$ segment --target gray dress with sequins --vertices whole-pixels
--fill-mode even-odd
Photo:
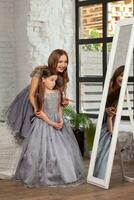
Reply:
[[[73,133],[68,123],[69,122],[64,121],[63,128],[59,130],[52,127],[42,120],[35,117],[31,126],[28,136],[24,141],[22,153],[15,175],[15,179],[19,180],[30,186],[37,186],[58,185],[67,184],[76,182],[83,179],[84,176],[82,159],[77,142]],[[58,112],[60,100],[61,99],[59,90],[55,90],[54,92],[50,94],[46,93],[43,108],[44,111],[51,120],[58,122],[60,118]]]

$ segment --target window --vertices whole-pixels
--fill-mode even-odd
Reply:
[[[112,42],[115,26],[116,21],[124,18],[133,16],[133,0],[84,0],[76,0],[76,33],[76,104],[77,112],[81,112],[86,113],[91,117],[96,118],[98,115],[101,99],[105,77],[107,69],[107,65],[111,48]],[[133,62],[132,61],[129,80],[129,85],[131,96],[132,108],[134,103],[134,97],[133,92],[134,88],[133,84],[134,84]]]

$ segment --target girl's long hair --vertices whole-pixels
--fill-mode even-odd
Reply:
[[[52,72],[48,66],[44,66],[42,70],[42,72],[41,77],[39,81],[38,90],[36,94],[36,102],[37,110],[40,111],[41,110],[43,105],[44,99],[45,90],[42,82],[42,78],[47,78],[53,75],[57,75],[53,72]]]
[[[68,55],[66,51],[62,49],[55,49],[50,55],[48,59],[48,67],[50,67],[53,72],[56,72],[56,69],[58,64],[59,58],[63,55],[65,55],[67,59],[67,65],[69,61],[68,59]],[[62,74],[61,74],[63,78],[63,79],[64,87],[68,81],[69,83],[69,79],[67,70],[66,68]]]
[[[121,75],[124,71],[125,66],[123,65],[119,67],[115,70],[115,71],[110,81],[110,85],[107,99],[106,106],[107,107],[113,106],[116,107],[118,103],[120,91],[120,87],[118,88],[116,88],[116,81],[117,77]]]

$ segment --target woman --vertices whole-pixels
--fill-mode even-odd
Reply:
[[[118,103],[119,96],[122,82],[124,70],[124,66],[119,66],[115,71],[111,79],[110,84],[108,95],[107,99],[105,112],[103,121],[102,126],[100,137],[97,154],[94,171],[93,175],[98,178],[103,179],[105,179],[105,176],[108,158],[112,135],[113,127],[116,114],[116,110]]]
[[[27,136],[27,134],[30,127],[32,118],[36,115],[40,118],[40,113],[37,112],[37,107],[36,102],[37,100],[36,95],[38,92],[38,87],[40,83],[41,78],[43,69],[44,69],[45,65],[43,66],[37,66],[31,74],[31,85],[26,87],[26,88],[19,93],[9,108],[7,117],[8,119],[8,123],[12,128],[12,134],[17,137],[22,138],[28,137]],[[69,80],[67,71],[68,61],[68,56],[66,52],[64,50],[60,49],[55,49],[50,55],[48,59],[48,67],[50,67],[52,71],[57,73],[58,77],[57,84],[56,82],[57,87],[61,89],[64,94],[64,99],[63,104],[66,105],[68,104],[68,98],[66,98],[66,91],[67,83]]]
[[[31,125],[34,115],[36,115],[40,118],[40,112],[37,112],[37,108],[38,92],[39,85],[41,84],[42,73],[45,66],[45,65],[37,67],[36,67],[34,71],[31,73],[31,84],[22,90],[17,96],[11,105],[8,110],[7,117],[7,123],[6,123],[1,127],[0,128],[0,138],[1,136],[0,145],[0,178],[11,178],[14,174],[20,155],[21,150],[21,146],[15,143],[14,137],[10,134],[12,133],[17,138],[17,142],[21,140],[18,139],[28,137],[28,132],[31,126]],[[66,86],[68,81],[69,81],[67,72],[68,60],[68,56],[66,52],[64,50],[60,49],[55,49],[50,55],[48,61],[49,68],[51,68],[51,70],[56,72],[58,76],[57,83],[57,87],[62,88],[63,93],[67,92],[66,91]],[[68,98],[67,100],[66,96],[63,103],[67,104],[68,102]],[[6,125],[9,124],[9,126]]]

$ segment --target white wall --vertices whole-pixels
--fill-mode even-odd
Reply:
[[[68,97],[75,99],[75,22],[74,18],[75,10],[75,0],[70,0],[66,1],[66,0],[23,0],[0,0],[0,24],[1,22],[0,31],[0,97],[0,114],[7,107],[18,92],[27,85],[30,81],[29,75],[35,66],[40,64],[47,63],[48,55],[56,48],[62,48],[68,52],[69,56],[69,66],[68,68],[70,81],[68,87]],[[2,119],[1,115],[0,119]]]
[[[7,106],[12,98],[13,98],[15,94],[16,84],[16,69],[14,63],[15,65],[15,47],[14,26],[13,16],[14,14],[14,0],[0,0],[0,119],[2,118],[3,114],[3,108]]]

